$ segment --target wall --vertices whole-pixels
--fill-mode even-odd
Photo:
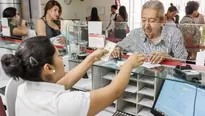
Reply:
[[[35,0],[30,0],[31,6],[31,12],[33,21],[40,18],[42,16],[41,13],[41,2],[42,1],[38,0],[33,1]],[[30,19],[30,15],[29,4],[29,0],[21,0],[22,6],[24,20],[25,19],[29,21]]]
[[[62,17],[64,19],[78,19],[85,20],[85,18],[87,15],[87,10],[88,4],[89,4],[93,1],[91,0],[86,0],[82,1],[78,0],[72,0],[71,4],[69,5],[64,4],[64,0],[59,0],[59,2],[61,5],[63,10]]]
[[[104,7],[105,9],[105,14],[104,15],[100,15],[100,17],[103,22],[103,26],[105,29],[108,24],[110,19],[111,9],[110,11],[111,7],[110,9],[111,5],[115,4],[114,0],[92,0],[92,4],[88,7]]]
[[[70,5],[66,5],[64,2],[64,0],[57,0],[61,5],[63,10],[62,17],[64,19],[81,19],[79,20],[83,21],[86,19],[84,18],[90,15],[90,13],[88,11],[89,8],[96,7],[104,7],[105,9],[105,14],[101,15],[100,16],[100,17],[102,21],[106,21],[103,24],[104,26],[107,25],[111,11],[110,10],[110,6],[114,4],[114,0],[83,0],[85,1],[77,0],[72,0],[71,4]],[[45,3],[49,0],[41,0],[41,6],[42,12],[43,14],[43,9],[45,5]]]
[[[69,5],[64,4],[64,2],[65,1],[61,0],[59,1],[62,6],[63,10],[62,18],[67,19],[79,19],[83,21],[84,21],[86,16],[90,16],[90,12],[88,12],[88,9],[94,7],[104,7],[105,9],[105,14],[101,15],[100,16],[100,17],[103,22],[103,27],[107,25],[108,22],[109,24],[109,19],[111,11],[110,10],[110,6],[114,4],[114,0],[86,0],[82,1],[78,0],[72,0],[72,3]]]
[[[109,21],[109,19],[111,11],[110,12],[111,7],[110,9],[111,5],[113,5],[115,3],[114,0],[92,0],[92,5],[89,7],[104,7],[105,9],[105,14],[104,15],[100,15],[101,19],[105,21],[105,20],[108,21]]]

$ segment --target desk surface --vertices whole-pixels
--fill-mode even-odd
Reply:
[[[174,67],[172,66],[162,65],[162,66],[154,68],[151,69],[140,66],[140,67],[133,69],[132,73],[135,74],[144,75],[142,76],[147,76],[155,78],[158,78],[164,80],[170,80],[179,82],[188,83],[201,86],[205,86],[205,71],[197,71],[200,72],[202,76],[202,80],[199,81],[199,83],[189,82],[191,81],[186,81],[186,80],[182,78],[177,75],[176,74],[174,70]],[[103,68],[107,68],[115,70],[120,70],[120,68],[116,65],[116,61],[115,60],[111,60],[109,61],[99,61],[94,63],[93,66],[101,67]],[[69,59],[69,61],[79,63],[83,60],[72,59]],[[167,76],[170,75],[172,76]]]

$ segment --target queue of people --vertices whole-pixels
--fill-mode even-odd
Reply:
[[[125,53],[133,53],[126,61],[118,74],[110,84],[102,88],[88,92],[73,92],[69,91],[83,76],[90,69],[94,62],[98,61],[107,51],[103,49],[99,49],[90,54],[86,59],[73,69],[66,73],[64,69],[63,61],[56,47],[51,43],[50,38],[59,36],[59,42],[62,44],[66,44],[66,38],[61,35],[60,28],[54,21],[59,19],[62,12],[61,4],[54,0],[55,1],[48,1],[45,7],[44,15],[37,21],[36,28],[37,36],[24,40],[19,46],[15,54],[6,54],[1,59],[2,66],[6,74],[15,79],[19,79],[20,78],[26,81],[26,82],[19,86],[16,101],[16,116],[43,116],[47,115],[52,116],[87,116],[85,115],[92,116],[97,114],[119,98],[127,86],[132,69],[138,67],[143,64],[147,57],[151,63],[160,63],[166,59],[171,60],[175,58],[180,59],[195,59],[198,49],[186,49],[185,44],[199,44],[200,37],[200,33],[197,26],[193,25],[197,22],[195,18],[199,18],[200,15],[197,11],[199,7],[199,3],[191,1],[186,4],[186,16],[184,16],[180,22],[176,15],[177,15],[178,10],[172,3],[165,16],[165,9],[163,3],[159,1],[148,1],[142,6],[141,15],[141,19],[142,27],[129,31],[127,21],[128,23],[128,14],[125,7],[121,6],[119,9],[119,13],[117,13],[117,6],[113,5],[111,7],[110,21],[107,29],[114,33],[117,38],[122,38],[122,41],[118,42],[116,47],[112,54],[112,58],[120,58]],[[11,30],[11,34],[15,36],[23,36],[28,33],[26,24],[26,20],[22,20],[21,24],[17,25],[19,18],[18,11],[12,7],[4,9],[3,17],[10,18],[9,23]],[[91,15],[87,17],[87,21],[102,21],[95,6],[91,11]],[[171,23],[176,25],[172,26],[167,26]]]

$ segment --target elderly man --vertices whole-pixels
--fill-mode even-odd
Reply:
[[[136,52],[140,52],[149,57],[150,62],[153,63],[159,63],[165,59],[172,59],[172,57],[178,58],[181,59],[186,59],[187,57],[187,52],[184,46],[183,36],[182,35],[179,29],[178,29],[174,27],[164,26],[164,16],[165,12],[164,11],[164,7],[162,3],[158,1],[147,1],[143,6],[141,16],[142,24],[142,28],[135,29],[130,32],[127,37],[124,38],[123,41],[119,42],[112,55],[115,59],[120,57],[122,53],[121,51],[131,52],[132,53]]]

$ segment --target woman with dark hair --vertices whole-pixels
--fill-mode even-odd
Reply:
[[[101,21],[100,17],[99,17],[97,8],[95,7],[93,7],[91,11],[91,16],[87,17],[87,21]]]
[[[172,25],[176,26],[176,24],[175,17],[178,11],[177,8],[172,4],[174,3],[171,3],[169,8],[168,9],[167,13],[165,14],[166,20],[166,26],[174,26]],[[178,23],[177,22],[177,24],[178,24]]]
[[[7,7],[9,8],[4,9],[3,13],[3,17],[6,18],[8,18],[9,28],[10,26],[10,32],[11,36],[12,36],[20,38],[23,36],[26,36],[28,33],[27,22],[24,20],[22,20],[20,26],[17,25],[20,23],[20,17],[18,12],[16,8],[12,7]]]
[[[127,22],[128,20],[128,15],[126,9],[126,7],[125,6],[121,6],[119,9],[119,13],[116,19],[117,22],[122,22],[120,21]]]
[[[64,89],[69,89],[78,82],[85,73],[90,69],[94,62],[99,60],[107,51],[102,49],[98,49],[91,54],[83,61],[77,66],[66,74],[65,75],[63,61],[58,51],[50,41],[47,37],[41,36],[37,36],[24,40],[19,46],[15,54],[16,55],[8,54],[4,55],[1,60],[3,68],[6,74],[15,79],[21,78],[26,81],[18,87],[15,107],[15,111],[16,116],[82,116],[93,116],[108,106],[120,97],[129,82],[129,78],[133,68],[137,67],[143,64],[145,57],[141,54],[135,54],[131,56],[126,60],[117,76],[113,80],[109,85],[99,89],[88,92],[70,91]]]
[[[121,6],[119,9],[119,12],[115,20],[115,37],[117,38],[124,39],[125,38],[127,33],[128,33],[129,29],[128,25],[127,24],[128,20],[128,16],[125,6]]]
[[[61,16],[62,10],[61,6],[57,1],[53,0],[51,0],[47,2],[45,7],[44,10],[44,14],[41,19],[38,20],[36,24],[36,29],[37,35],[42,36],[47,36],[49,39],[55,37],[59,36],[59,40],[58,38],[59,43],[64,44],[66,43],[66,38],[64,36],[60,36],[61,34],[60,30],[60,26],[58,24],[57,25],[55,21],[60,19],[60,14]]]
[[[178,14],[176,16],[175,14],[174,20],[176,24],[179,24],[179,18],[180,18]]]

